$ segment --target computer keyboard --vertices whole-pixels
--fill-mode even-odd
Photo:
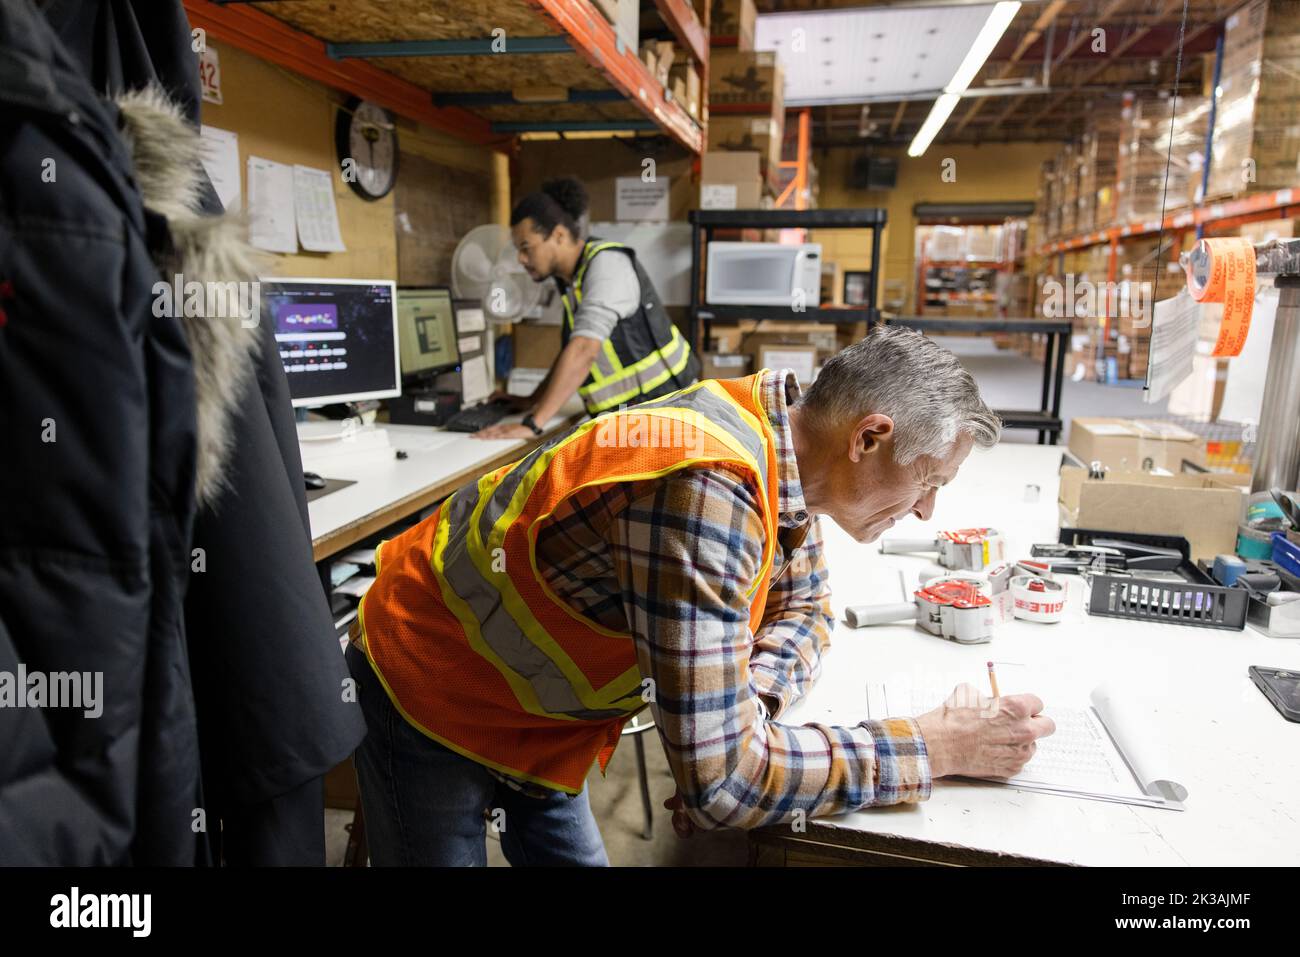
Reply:
[[[463,409],[451,417],[444,425],[445,429],[458,432],[473,433],[495,424],[512,411],[511,403],[502,401],[496,401]]]

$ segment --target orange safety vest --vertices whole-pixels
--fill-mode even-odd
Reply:
[[[654,401],[604,414],[455,492],[432,516],[376,549],[377,578],[362,600],[359,621],[368,658],[399,712],[425,735],[472,760],[523,780],[570,793],[579,793],[594,760],[604,771],[625,721],[648,704],[631,634],[595,625],[550,592],[537,565],[536,540],[539,526],[567,498],[587,486],[652,479],[685,468],[722,468],[738,472],[763,491],[763,566],[749,588],[751,629],[757,630],[763,618],[777,536],[778,480],[773,434],[758,394],[760,375],[730,380],[706,380]]]

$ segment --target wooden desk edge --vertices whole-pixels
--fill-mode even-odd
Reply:
[[[792,863],[807,865],[946,866],[1070,866],[1057,862],[954,845],[926,841],[832,825],[822,821],[808,821],[806,833],[794,832],[788,824],[749,831],[750,865],[770,864],[785,865]]]
[[[519,447],[500,453],[491,459],[453,474],[356,521],[342,526],[313,540],[313,562],[319,562],[336,554],[399,520],[448,496],[467,481],[521,458],[555,435],[572,427],[585,418],[585,413],[577,413],[566,418],[560,425],[547,429],[545,433]]]

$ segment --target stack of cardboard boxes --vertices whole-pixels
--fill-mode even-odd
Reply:
[[[1179,96],[1175,105],[1168,97],[1142,97],[1126,93],[1122,115],[1122,128],[1117,170],[1118,191],[1116,213],[1119,222],[1142,222],[1159,219],[1162,206],[1166,213],[1192,205],[1200,179],[1210,107],[1209,99],[1197,96]]]
[[[710,51],[708,98],[709,104],[708,145],[710,151],[757,153],[763,186],[773,193],[779,177],[784,131],[783,74],[775,51],[758,52],[753,49],[756,13],[753,0],[714,0],[710,28],[716,44]]]
[[[1077,228],[1079,232],[1090,232],[1110,226],[1115,217],[1115,199],[1116,167],[1122,126],[1121,103],[1099,103],[1089,113],[1080,145]]]
[[[1227,18],[1224,29],[1223,52],[1209,186],[1210,198],[1235,196],[1251,191],[1292,187],[1297,183],[1297,160],[1300,155],[1300,3],[1295,0],[1253,0]]]
[[[774,186],[778,177],[784,131],[783,74],[775,52],[732,49],[716,47],[710,51],[709,87],[709,145],[711,149],[754,151],[761,156],[764,179]]]
[[[1064,145],[1057,157],[1055,174],[1057,182],[1058,194],[1057,199],[1061,207],[1059,227],[1061,236],[1071,236],[1078,232],[1078,224],[1080,172],[1080,156],[1078,144],[1071,142]]]
[[[731,378],[746,375],[764,368],[788,367],[795,370],[802,385],[806,386],[824,362],[848,344],[842,341],[836,324],[745,320],[737,323],[713,328],[709,351],[702,357],[702,378]]]
[[[700,208],[722,210],[760,208],[771,189],[764,177],[780,160],[780,124],[773,128],[773,112],[735,113],[736,106],[754,108],[766,91],[767,102],[783,97],[783,83],[771,53],[762,58],[753,52],[756,12],[753,0],[713,0],[710,15],[711,42],[708,97],[709,101],[708,150],[701,158]],[[721,113],[715,108],[718,103],[724,104]]]
[[[1056,159],[1048,159],[1042,164],[1038,190],[1037,207],[1038,238],[1040,242],[1048,242],[1056,239],[1060,234],[1060,213],[1059,190],[1056,172]]]
[[[659,84],[663,86],[668,97],[681,105],[691,117],[700,121],[702,111],[700,78],[694,59],[667,40],[648,40],[640,45],[640,57]]]

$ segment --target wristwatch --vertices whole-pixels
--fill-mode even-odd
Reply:
[[[541,436],[544,431],[535,421],[531,412],[521,420],[521,424],[528,428],[533,432],[535,436]]]

